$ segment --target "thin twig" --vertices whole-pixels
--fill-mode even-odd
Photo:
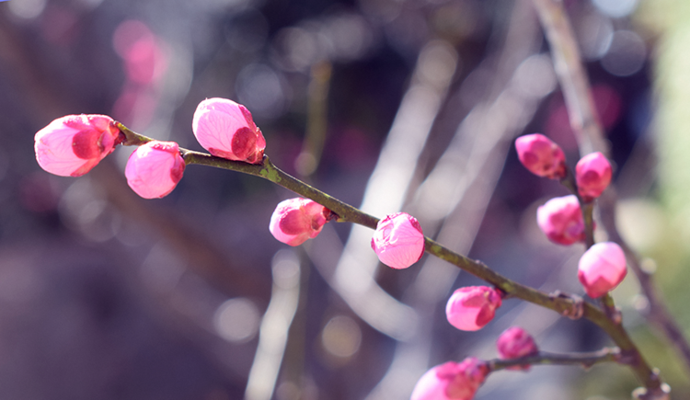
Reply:
[[[480,261],[473,260],[452,251],[429,238],[425,238],[425,251],[460,268],[493,285],[508,296],[518,298],[548,308],[566,316],[581,316],[593,322],[602,328],[621,349],[621,355],[629,360],[628,364],[647,389],[654,390],[658,389],[662,383],[658,376],[644,359],[622,325],[613,321],[599,308],[578,298],[562,295],[551,295],[518,283],[492,270]],[[266,155],[260,164],[252,164],[224,159],[210,155],[185,149],[179,149],[187,165],[196,164],[237,171],[264,178],[285,188],[317,202],[337,214],[339,222],[349,222],[375,229],[378,219],[315,188],[289,175],[272,164]],[[138,135],[129,129],[122,132],[127,136]],[[137,141],[133,138],[127,138],[124,143]],[[149,138],[142,136],[141,143],[145,143]]]
[[[497,359],[487,361],[487,365],[491,371],[495,371],[505,369],[516,366],[537,365],[578,365],[585,369],[590,369],[593,365],[606,362],[621,362],[620,355],[620,349],[614,347],[610,348],[608,347],[594,352],[572,353],[562,354],[545,352],[541,351],[535,354],[519,358],[511,359]]]
[[[608,143],[604,140],[603,129],[595,111],[588,80],[579,52],[573,31],[561,2],[553,0],[533,0],[550,45],[558,78],[564,94],[571,124],[580,148],[580,153],[584,155],[594,151],[600,151],[608,157],[610,153]],[[663,332],[685,362],[686,368],[690,369],[690,345],[664,303],[658,295],[652,276],[641,269],[639,258],[621,237],[615,223],[615,208],[616,200],[615,187],[605,191],[599,200],[604,227],[609,234],[610,239],[618,243],[625,250],[629,265],[639,280],[643,293],[648,298],[650,312],[645,316]]]

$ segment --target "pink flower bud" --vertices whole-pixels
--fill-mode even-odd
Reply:
[[[276,239],[291,246],[297,246],[303,243],[310,238],[315,238],[321,231],[324,225],[327,221],[331,211],[310,199],[298,198],[291,198],[283,201],[279,203],[272,215],[269,226],[269,230]]]
[[[627,273],[625,255],[620,246],[612,242],[603,242],[595,244],[586,251],[579,260],[578,271],[578,277],[586,292],[591,298],[597,298],[610,291],[616,287],[624,278]]]
[[[471,286],[458,289],[451,295],[446,306],[446,315],[449,323],[458,329],[466,331],[476,331],[483,327],[494,318],[495,310],[502,305],[501,295],[495,290],[489,287],[483,286]]]
[[[551,199],[537,209],[537,221],[538,225],[550,241],[564,245],[568,245],[585,240],[585,226],[579,202],[575,194],[562,197],[558,197]]]
[[[185,162],[180,153],[178,144],[174,142],[151,141],[139,147],[133,152],[128,160],[125,170],[127,181],[132,190],[145,199],[162,198],[170,193],[181,179],[185,168]]]
[[[38,164],[46,171],[56,175],[77,177],[86,174],[106,156],[114,150],[115,145],[119,144],[119,130],[112,118],[102,115],[85,115],[70,115],[56,119],[35,134],[35,151]]]
[[[420,259],[424,252],[425,239],[421,227],[415,218],[406,213],[401,212],[386,216],[385,218],[379,221],[371,242],[372,249],[375,251],[380,261],[387,266],[397,269],[403,269],[409,267]]]
[[[566,175],[566,171],[565,156],[563,151],[558,145],[542,134],[536,133],[522,136],[516,139],[515,145],[520,162],[531,172],[537,176],[555,179],[563,179]]]
[[[473,357],[468,357],[460,363],[450,361],[434,367],[425,373],[418,381],[414,388],[411,396],[411,400],[471,400],[480,386],[484,381],[489,372],[489,370],[483,362]]]
[[[539,351],[531,335],[521,328],[516,326],[514,326],[504,331],[499,337],[497,341],[497,348],[501,359],[513,359],[535,354]],[[510,367],[507,369],[516,370],[523,370],[527,371],[531,368],[528,364],[523,366],[518,366]]]
[[[254,164],[261,162],[266,144],[264,137],[253,121],[251,114],[245,107],[229,99],[217,98],[211,98],[203,101],[198,105],[193,118],[193,132],[200,144],[213,155],[231,160],[242,161]]]
[[[600,196],[603,191],[607,188],[610,183],[612,175],[612,169],[610,164],[606,157],[601,152],[595,152],[587,155],[580,159],[576,166],[576,179],[578,187],[578,192],[584,201],[590,201]]]

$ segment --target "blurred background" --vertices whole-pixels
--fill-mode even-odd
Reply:
[[[39,169],[32,149],[34,133],[61,115],[85,113],[107,114],[144,135],[201,151],[190,130],[195,105],[207,97],[226,97],[247,105],[268,141],[266,153],[278,167],[377,217],[404,209],[418,218],[426,234],[520,282],[547,291],[583,292],[575,276],[582,248],[550,244],[536,228],[536,208],[551,197],[568,194],[557,183],[530,175],[518,162],[511,142],[522,133],[542,132],[564,147],[572,168],[579,157],[543,35],[530,0],[11,0],[0,3],[0,399],[18,399],[249,399],[408,399],[415,382],[432,365],[469,356],[496,358],[495,339],[507,327],[518,324],[534,335],[541,349],[556,352],[595,350],[609,344],[598,328],[516,300],[505,301],[495,320],[480,332],[459,332],[446,322],[443,308],[451,291],[481,281],[428,256],[407,270],[393,271],[379,264],[369,245],[371,230],[343,224],[328,224],[319,237],[295,249],[274,241],[266,227],[276,203],[294,195],[259,178],[193,165],[175,190],[163,200],[142,200],[127,187],[122,171],[132,148],[119,148],[86,176],[77,179],[53,176]],[[564,0],[590,76],[594,100],[612,148],[619,202],[617,210],[620,231],[655,274],[673,315],[689,331],[690,273],[690,167],[690,78],[690,4],[681,0]],[[491,375],[475,399],[625,400],[638,383],[626,368],[602,364],[587,372],[575,367],[534,367],[530,373],[503,371]],[[647,303],[632,274],[613,294],[645,355],[673,388],[673,399],[690,398],[689,371],[666,340],[644,322]]]

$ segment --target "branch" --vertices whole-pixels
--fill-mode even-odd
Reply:
[[[515,366],[536,365],[573,365],[580,366],[584,369],[588,369],[597,364],[607,362],[621,362],[620,355],[620,349],[615,347],[611,348],[604,348],[598,351],[593,352],[575,353],[562,354],[545,352],[541,351],[535,354],[519,358],[504,360],[506,359],[496,359],[487,361],[487,365],[491,371],[496,371]]]
[[[581,155],[598,150],[609,157],[609,147],[604,138],[603,129],[597,116],[591,95],[587,76],[579,52],[573,31],[561,2],[554,0],[533,0],[536,9],[549,42],[554,61],[556,72],[565,98],[571,125],[579,145]],[[635,254],[620,236],[615,223],[615,210],[616,196],[614,188],[609,188],[599,200],[604,225],[611,239],[619,244],[625,250],[629,265],[633,270],[650,305],[647,318],[663,332],[671,343],[675,346],[686,365],[690,370],[690,346],[682,331],[657,293],[652,276],[643,271],[640,267],[639,257]]]
[[[636,346],[620,323],[615,323],[600,309],[578,297],[545,293],[518,283],[492,270],[480,261],[473,260],[454,252],[429,238],[425,238],[425,251],[436,256],[493,285],[504,293],[506,297],[515,297],[555,311],[562,315],[576,319],[583,317],[593,322],[602,328],[621,349],[621,353],[645,387],[655,389],[660,387],[661,381],[646,361],[641,356]],[[334,212],[338,217],[337,221],[354,223],[375,229],[378,219],[315,188],[284,172],[272,164],[266,155],[260,164],[249,164],[245,162],[233,161],[203,153],[180,148],[181,153],[187,165],[196,164],[237,171],[266,179],[300,195],[313,200]],[[122,144],[133,143],[137,145],[153,140],[128,129],[120,130],[126,136]],[[124,125],[117,123],[120,128]]]

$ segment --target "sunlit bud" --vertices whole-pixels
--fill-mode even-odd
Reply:
[[[495,290],[486,286],[471,286],[458,289],[452,294],[447,303],[446,308],[446,315],[449,323],[458,329],[466,331],[476,331],[483,327],[494,318],[495,310],[502,305],[501,295]]]
[[[450,361],[432,368],[423,375],[418,381],[415,386],[411,396],[411,400],[471,400],[480,386],[484,381],[489,372],[489,370],[485,363],[473,357],[469,357],[459,363]]]
[[[579,202],[575,194],[551,199],[537,209],[537,224],[547,237],[551,241],[559,244],[568,245],[585,240],[585,226]]]
[[[112,118],[102,115],[67,115],[56,119],[35,134],[35,151],[38,164],[46,171],[56,175],[77,177],[86,174],[106,156],[114,150],[115,145],[119,143],[119,131]]]
[[[539,176],[554,179],[563,179],[566,175],[565,155],[561,148],[547,137],[541,134],[536,133],[522,136],[516,139],[515,145],[520,162],[531,172]]]
[[[592,245],[582,256],[579,261],[578,270],[578,277],[586,292],[591,298],[597,298],[610,291],[616,287],[624,278],[627,272],[625,255],[620,246],[612,242],[602,242]]]
[[[590,201],[600,196],[603,191],[607,188],[610,183],[612,176],[612,170],[611,165],[606,157],[601,152],[595,152],[587,155],[580,159],[576,166],[576,179],[578,187],[578,192],[584,201]]]
[[[139,147],[133,152],[128,160],[125,170],[127,181],[132,190],[145,199],[162,198],[170,193],[181,179],[185,168],[185,162],[180,153],[178,144],[174,142],[151,141]]]
[[[297,246],[305,242],[307,239],[314,238],[321,232],[323,226],[327,221],[331,211],[310,199],[298,198],[293,198],[285,200],[278,204],[272,215],[269,226],[269,230],[277,240],[291,246]]]
[[[531,335],[521,328],[516,326],[514,326],[505,330],[499,337],[496,343],[499,355],[501,359],[513,359],[535,354],[539,351]],[[523,370],[527,371],[531,368],[528,364],[523,366],[516,366],[510,367],[507,369],[518,370]]]
[[[254,164],[261,162],[262,160],[266,143],[262,133],[253,121],[251,114],[245,107],[231,100],[222,98],[211,98],[203,101],[198,105],[193,118],[193,132],[200,144],[213,155],[231,160],[248,162]]]
[[[397,269],[401,269],[409,267],[420,259],[424,252],[424,236],[420,225],[415,218],[406,213],[401,212],[386,216],[385,218],[379,221],[371,242],[371,246],[376,253],[380,261],[387,266]]]

